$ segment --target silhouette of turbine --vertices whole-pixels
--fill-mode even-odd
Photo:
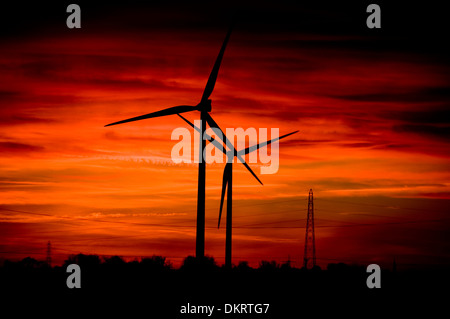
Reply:
[[[196,247],[196,257],[204,258],[205,229],[205,179],[206,169],[205,160],[203,157],[204,150],[206,145],[206,140],[202,138],[203,133],[206,128],[206,122],[212,128],[216,128],[221,131],[219,127],[209,113],[211,110],[211,100],[209,99],[214,89],[224,52],[231,34],[232,26],[228,31],[213,67],[202,95],[200,102],[196,106],[186,105],[182,105],[171,107],[158,111],[135,117],[112,123],[105,125],[105,127],[146,119],[194,111],[200,111],[200,123],[202,133],[199,138],[201,147],[199,149],[198,184],[197,211]],[[256,175],[241,157],[237,157],[242,161],[244,165],[261,184],[263,184]]]
[[[294,134],[298,132],[298,130],[259,144],[257,144],[239,151],[234,150],[230,151],[226,151],[222,144],[207,134],[205,136],[210,142],[225,154],[227,155],[227,163],[225,166],[223,175],[221,199],[218,223],[218,228],[220,228],[220,224],[224,200],[225,192],[227,189],[227,207],[226,230],[225,264],[225,267],[231,268],[232,264],[232,191],[232,176],[234,156],[240,158],[260,148]],[[197,127],[192,123],[181,115],[177,114],[180,117],[192,127],[200,133],[201,129]]]

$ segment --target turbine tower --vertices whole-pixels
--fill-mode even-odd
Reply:
[[[199,155],[198,178],[197,214],[196,245],[196,257],[200,258],[204,258],[205,236],[205,193],[206,161],[203,155],[206,144],[206,141],[203,137],[206,127],[206,123],[212,128],[216,128],[221,131],[224,138],[221,143],[226,143],[226,139],[225,135],[209,113],[211,110],[211,101],[210,97],[213,92],[221,63],[232,30],[232,26],[228,32],[223,43],[207,82],[200,101],[197,105],[181,105],[167,108],[162,110],[131,118],[105,125],[105,127],[152,118],[189,112],[194,111],[200,112],[200,123],[201,127],[200,142]],[[241,156],[237,155],[243,164],[262,185],[262,183]]]
[[[304,256],[304,269],[313,268],[316,264],[316,258],[315,241],[314,218],[313,194],[313,192],[311,188],[309,192],[308,202],[308,206],[307,219],[305,239]]]

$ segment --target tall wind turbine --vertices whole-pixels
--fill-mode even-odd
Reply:
[[[213,67],[202,95],[200,102],[196,106],[186,105],[175,106],[166,109],[131,118],[105,125],[105,127],[120,124],[152,118],[188,112],[195,111],[200,112],[200,121],[201,129],[199,155],[198,182],[197,213],[196,246],[196,257],[200,258],[204,257],[205,229],[205,177],[206,169],[205,160],[203,157],[206,141],[203,137],[204,130],[206,129],[206,122],[212,128],[216,128],[220,129],[209,113],[211,110],[211,100],[209,99],[214,89],[222,59],[229,39],[231,34],[232,28],[230,28],[226,36]],[[256,179],[262,184],[258,178],[248,165],[245,162],[243,163]]]
[[[218,223],[218,228],[220,228],[220,224],[224,200],[225,192],[227,190],[227,206],[226,229],[225,265],[226,268],[231,268],[232,264],[232,177],[234,156],[240,158],[260,148],[294,134],[298,132],[298,130],[262,143],[257,144],[239,151],[233,150],[227,152],[221,143],[206,134],[205,137],[214,145],[225,154],[227,155],[227,163],[225,166],[223,175],[221,199]],[[201,132],[201,130],[188,120],[181,115],[177,114],[180,117],[192,127],[199,132]]]

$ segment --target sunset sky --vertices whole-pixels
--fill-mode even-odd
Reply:
[[[66,3],[42,8],[39,3],[25,8],[11,6],[2,9],[7,18],[0,22],[0,259],[19,259],[29,256],[45,260],[46,244],[51,240],[54,262],[59,265],[69,254],[86,253],[123,256],[128,259],[154,255],[166,256],[176,267],[186,256],[195,254],[197,164],[173,164],[171,132],[177,127],[189,127],[176,115],[104,128],[105,124],[177,105],[197,105],[233,15],[239,14],[224,57],[212,99],[212,116],[224,128],[279,128],[281,134],[300,130],[279,144],[280,168],[275,175],[260,175],[261,162],[250,165],[265,185],[261,186],[240,164],[234,165],[233,196],[233,264],[246,259],[255,267],[261,259],[283,262],[289,259],[297,266],[302,266],[308,190],[314,191],[317,262],[324,268],[329,262],[376,263],[390,268],[394,256],[400,268],[450,265],[450,194],[450,64],[441,10],[382,6],[382,30],[367,30],[364,4],[340,6],[255,3],[244,5],[132,5],[94,6],[81,2],[82,28],[78,30],[66,28]],[[216,229],[224,164],[209,164],[206,173],[206,254],[224,263],[225,228]],[[199,119],[199,112],[185,114],[192,121]],[[407,24],[419,20],[424,24]]]

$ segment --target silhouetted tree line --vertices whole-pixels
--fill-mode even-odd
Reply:
[[[105,309],[112,309],[126,300],[138,308],[144,305],[151,305],[148,311],[152,314],[161,313],[161,318],[177,318],[180,306],[189,303],[198,305],[228,303],[271,303],[271,318],[286,318],[298,313],[300,307],[305,306],[323,311],[344,305],[365,305],[370,308],[387,302],[394,306],[403,299],[407,305],[424,291],[433,292],[436,285],[447,287],[443,278],[448,277],[448,272],[408,271],[397,273],[387,270],[382,270],[381,289],[368,289],[366,283],[367,276],[366,266],[337,263],[330,264],[323,270],[318,267],[309,270],[292,267],[290,262],[280,263],[263,259],[255,269],[245,261],[240,262],[231,269],[218,265],[213,257],[207,256],[201,259],[190,256],[186,257],[180,267],[176,268],[163,256],[154,256],[126,262],[121,256],[104,257],[96,255],[78,254],[69,256],[62,265],[51,267],[44,262],[28,257],[16,262],[5,260],[0,268],[0,291],[21,300],[26,298],[50,300],[66,303],[81,305],[89,299],[96,304],[101,303]],[[78,264],[81,269],[81,289],[69,289],[65,283],[69,275],[66,271],[69,264]]]
[[[76,254],[78,255],[70,255],[64,262],[62,267],[66,267],[70,264],[77,264],[92,269],[101,269],[99,268],[122,270],[129,266],[134,267],[142,267],[152,271],[176,270],[171,262],[162,256],[158,256],[146,257],[139,260],[126,261],[120,256],[115,256],[107,257],[95,255]],[[191,256],[186,256],[178,270],[184,271],[200,269],[205,270],[218,271],[226,268],[218,265],[213,257],[207,256],[201,259]],[[233,265],[233,269],[245,272],[254,270],[269,271],[279,271],[295,269],[289,262],[280,264],[275,261],[261,260],[257,268],[250,267],[248,261],[240,261],[237,265]],[[40,261],[30,257],[26,257],[20,261],[13,261],[5,260],[0,268],[9,269],[41,269],[52,268],[44,261]],[[315,271],[320,270],[320,267],[316,266]],[[58,269],[58,266],[53,267]]]
[[[97,271],[103,270],[107,271],[111,270],[120,272],[129,269],[140,269],[153,272],[172,271],[178,271],[182,272],[191,271],[230,271],[223,266],[219,266],[213,257],[207,255],[201,259],[191,256],[187,256],[183,261],[180,267],[176,269],[171,262],[164,257],[155,255],[151,257],[146,257],[139,260],[126,261],[120,256],[112,256],[108,257],[95,255],[76,254],[78,255],[70,255],[61,266],[53,266],[54,269],[66,268],[71,264],[77,264],[83,269],[85,268],[93,271]],[[237,265],[233,265],[232,271],[245,273],[254,271],[261,272],[319,272],[323,270],[318,266],[315,266],[311,269],[298,268],[292,267],[290,261],[281,264],[274,261],[262,260],[256,268],[251,267],[247,261],[240,261]],[[32,271],[53,269],[44,261],[40,261],[30,257],[27,257],[19,261],[4,260],[3,264],[0,268],[3,271],[13,270]],[[326,270],[333,273],[343,273],[364,272],[364,266],[347,265],[343,263],[329,263]]]
[[[225,287],[232,284],[255,287],[260,286],[261,291],[265,291],[268,287],[273,287],[287,282],[317,287],[331,284],[331,286],[342,285],[361,288],[365,288],[365,279],[367,275],[364,267],[342,264],[329,264],[326,271],[317,266],[309,270],[292,267],[290,262],[278,263],[274,261],[262,260],[256,268],[250,267],[247,261],[241,261],[230,269],[218,265],[213,257],[207,256],[201,259],[191,256],[186,257],[179,268],[175,268],[165,257],[159,256],[146,257],[139,260],[126,261],[120,256],[103,257],[96,255],[77,254],[69,256],[61,266],[51,267],[44,262],[28,257],[16,262],[6,260],[0,268],[0,277],[3,283],[18,287],[23,286],[47,287],[51,289],[67,289],[65,280],[69,274],[65,271],[69,264],[77,264],[81,267],[82,288],[91,289],[89,288],[122,287],[135,288],[136,286],[155,285],[177,285],[182,282],[185,286],[199,287],[203,284],[207,285],[211,282],[219,282]]]

